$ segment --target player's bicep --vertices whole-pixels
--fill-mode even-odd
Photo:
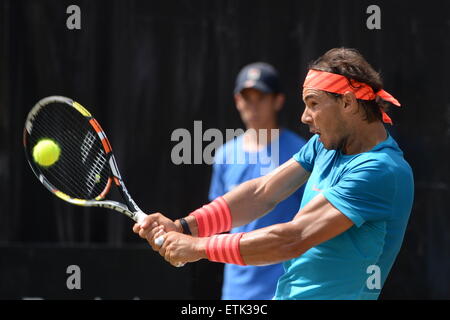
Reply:
[[[349,218],[333,206],[322,194],[318,194],[315,198],[310,201],[293,219],[292,223],[299,233],[298,243],[299,251],[304,252],[311,248],[331,239],[351,228],[354,224]]]

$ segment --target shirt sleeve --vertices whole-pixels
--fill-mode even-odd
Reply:
[[[302,147],[298,153],[294,154],[293,158],[298,162],[300,163],[303,168],[309,172],[312,172],[314,166],[315,160],[319,150],[319,146],[318,135],[314,135],[314,136],[310,138],[308,142]]]
[[[327,189],[322,192],[325,198],[342,213],[348,217],[359,228],[364,222],[383,220],[389,218],[392,213],[393,204],[392,203],[395,196],[396,185],[395,176],[382,162],[374,160],[360,165],[354,168],[343,176],[336,185]]]

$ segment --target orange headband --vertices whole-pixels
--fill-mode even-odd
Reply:
[[[341,75],[327,72],[310,69],[305,79],[303,88],[307,88],[316,89],[339,94],[343,94],[349,91],[354,93],[357,99],[368,100],[375,100],[377,95],[384,100],[400,107],[400,103],[394,97],[384,90],[379,90],[376,94],[369,85],[346,77]],[[392,125],[393,123],[390,117],[380,108],[384,122]]]

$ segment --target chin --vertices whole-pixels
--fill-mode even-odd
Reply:
[[[323,145],[325,149],[330,150],[336,150],[340,149],[340,145],[341,144],[332,142],[325,140],[326,141],[322,140],[319,136],[320,141]]]
[[[259,122],[257,117],[247,117],[244,122],[245,123],[250,126],[257,125],[258,123]]]
[[[328,145],[328,144],[322,142],[325,149],[330,150],[334,150],[338,149],[336,147],[332,145]]]

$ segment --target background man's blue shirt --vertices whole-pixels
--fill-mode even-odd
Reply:
[[[213,167],[213,172],[209,195],[210,201],[228,192],[241,183],[261,176],[264,171],[272,170],[291,158],[307,141],[287,129],[281,129],[278,141],[279,154],[277,158],[280,163],[266,161],[266,156],[259,152],[257,157],[261,156],[262,161],[249,161],[255,154],[248,153],[243,151],[243,139],[242,135],[228,142],[217,150],[215,158],[221,164],[215,163]],[[225,264],[222,295],[222,299],[230,300],[273,299],[278,279],[284,272],[282,264],[275,264],[267,266],[242,266]],[[231,230],[232,233],[241,232],[246,232],[261,228],[278,223],[291,221],[297,213],[304,188],[301,188],[266,215],[246,225]],[[273,159],[270,146],[263,151]],[[234,160],[239,159],[241,164],[237,164]]]
[[[326,150],[316,134],[308,142],[293,158],[312,174],[308,180],[300,208],[304,207],[310,200],[320,193],[335,207],[355,224],[349,230],[309,250],[300,256],[284,263],[285,273],[279,280],[275,299],[377,299],[381,290],[373,287],[377,282],[371,283],[372,266],[380,267],[380,283],[382,287],[400,249],[412,206],[414,188],[412,171],[397,143],[390,135],[382,142],[369,151],[355,155],[344,155],[338,150]]]

